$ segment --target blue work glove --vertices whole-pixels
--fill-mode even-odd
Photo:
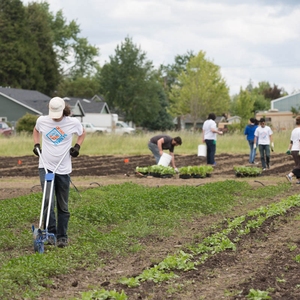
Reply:
[[[41,154],[41,148],[39,143],[38,143],[34,145],[33,152],[36,156],[40,156],[39,155],[37,148],[38,148]]]
[[[70,155],[73,157],[77,157],[79,155],[80,145],[76,143],[73,148],[72,146],[70,149]]]

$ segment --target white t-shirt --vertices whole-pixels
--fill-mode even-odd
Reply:
[[[62,157],[72,146],[72,138],[73,134],[82,135],[83,131],[83,128],[79,120],[73,117],[69,117],[65,116],[61,121],[57,122],[53,121],[49,116],[40,116],[37,120],[35,126],[36,130],[42,134],[42,155],[41,155],[47,170],[54,171],[54,170]],[[56,171],[57,174],[70,174],[72,171],[71,157],[69,152],[65,157]],[[40,158],[39,163],[39,168],[45,168]]]
[[[291,146],[291,151],[299,151],[300,149],[299,140],[300,142],[300,127],[297,127],[292,131],[290,140],[293,141],[292,148]]]
[[[217,138],[217,133],[211,131],[211,129],[217,129],[216,122],[214,120],[210,119],[208,120],[206,120],[203,125],[204,136],[204,140],[216,140]]]
[[[274,134],[273,133],[273,132],[269,126],[262,127],[260,126],[256,128],[254,135],[257,137],[258,137],[258,144],[261,145],[270,145],[270,135]]]

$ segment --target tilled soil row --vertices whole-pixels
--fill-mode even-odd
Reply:
[[[123,285],[106,283],[109,290],[115,289],[119,291],[124,290],[129,299],[135,300],[142,299],[166,299],[166,295],[170,294],[170,299],[177,300],[209,299],[247,299],[250,289],[264,291],[268,291],[273,300],[280,299],[293,300],[300,299],[299,278],[300,264],[295,261],[296,255],[300,255],[300,232],[295,233],[294,226],[300,227],[300,220],[295,221],[295,216],[299,215],[300,208],[293,208],[284,216],[269,219],[258,229],[254,230],[248,235],[243,237],[237,245],[237,251],[228,250],[213,256],[195,270],[183,272],[175,272],[180,278],[162,283],[146,282],[142,282],[140,286],[135,288],[129,288]],[[139,274],[131,274],[132,278]],[[296,245],[298,248],[291,248]]]
[[[93,156],[81,155],[73,160],[73,167],[72,176],[105,176],[121,174],[134,175],[136,166],[143,167],[155,164],[154,158],[150,155],[129,156]],[[33,156],[11,157],[2,157],[0,160],[0,177],[14,177],[18,176],[33,177],[37,176],[38,157]],[[216,156],[216,160],[217,164],[214,168],[213,175],[218,176],[234,174],[233,167],[247,165],[260,167],[260,163],[257,165],[248,165],[248,155],[241,155],[221,154]],[[273,175],[284,175],[292,169],[294,164],[291,156],[289,156],[282,154],[272,154],[270,168],[263,173],[264,176]],[[177,167],[200,165],[206,164],[205,158],[199,157],[195,155],[186,155],[182,156],[176,155],[176,163]]]

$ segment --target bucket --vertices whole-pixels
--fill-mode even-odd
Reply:
[[[159,165],[165,166],[165,167],[169,166],[170,163],[172,159],[172,156],[166,153],[162,153],[164,154],[161,156],[159,161],[158,164]]]
[[[206,157],[207,149],[206,144],[201,144],[199,145],[198,146],[198,156],[201,156]]]

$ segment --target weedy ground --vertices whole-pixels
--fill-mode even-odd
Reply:
[[[115,299],[196,299],[243,299],[263,292],[274,299],[297,299],[300,283],[297,274],[299,270],[299,222],[298,197],[296,187],[284,182],[277,182],[259,184],[241,180],[226,180],[197,185],[173,185],[147,186],[129,182],[105,185],[88,188],[78,193],[75,189],[71,189],[70,204],[72,216],[69,229],[70,246],[63,249],[47,246],[44,254],[33,253],[32,236],[30,230],[31,224],[37,223],[40,209],[41,192],[1,201],[0,206],[2,223],[0,248],[1,268],[0,272],[2,299],[94,299],[96,294],[114,293]],[[135,281],[138,285],[130,287],[126,279]],[[292,203],[289,207],[280,203]],[[228,228],[237,227],[229,232]]]

